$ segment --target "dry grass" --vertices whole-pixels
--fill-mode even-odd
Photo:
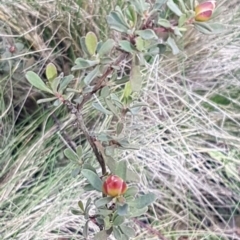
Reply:
[[[228,25],[228,32],[222,35],[209,37],[193,34],[182,42],[184,50],[179,56],[156,57],[154,64],[147,67],[144,73],[146,77],[145,86],[140,96],[141,100],[149,106],[144,108],[138,116],[127,118],[126,130],[131,142],[140,144],[140,151],[122,151],[117,154],[119,158],[128,160],[131,166],[137,169],[141,178],[139,186],[143,191],[154,191],[159,199],[151,208],[148,214],[141,219],[147,223],[146,228],[136,226],[139,235],[134,239],[158,239],[158,230],[169,239],[206,239],[239,239],[240,223],[239,201],[240,197],[240,136],[239,132],[240,86],[240,61],[239,57],[240,31],[238,24],[240,20],[240,8],[228,6],[228,1],[219,1],[226,9],[220,20]],[[77,200],[89,198],[89,193],[83,193],[81,177],[73,178],[71,173],[75,165],[64,158],[63,129],[60,134],[51,117],[52,108],[42,109],[34,105],[33,112],[23,115],[22,120],[16,123],[16,117],[27,101],[29,94],[37,94],[28,85],[23,77],[23,70],[32,69],[41,73],[48,61],[56,61],[58,68],[67,73],[75,57],[81,54],[78,36],[91,29],[104,36],[104,17],[113,2],[99,1],[99,8],[92,6],[84,1],[37,1],[31,4],[27,1],[11,4],[6,1],[0,7],[0,20],[5,24],[1,29],[2,44],[7,44],[12,41],[22,41],[25,46],[25,51],[18,53],[13,60],[18,67],[10,72],[1,73],[1,114],[0,131],[2,139],[0,153],[0,239],[38,239],[84,239],[80,234],[85,219],[70,214],[70,208],[77,206]],[[71,130],[72,120],[68,115],[56,112],[63,123],[62,127],[75,142],[80,142],[79,135]],[[92,117],[87,106],[85,113],[91,122]],[[84,145],[84,153],[89,152],[89,147]],[[101,12],[100,6],[105,6],[105,12]],[[107,118],[102,127],[109,122]]]

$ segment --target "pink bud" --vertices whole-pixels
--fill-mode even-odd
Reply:
[[[214,9],[215,11],[216,4],[215,6],[216,1],[212,1],[214,0],[211,1],[207,1],[200,4],[195,7],[195,20],[198,21],[203,22],[208,21],[211,17],[213,13]]]
[[[111,175],[104,181],[103,186],[103,193],[109,196],[114,197],[119,196],[125,193],[127,189],[127,184],[119,177],[115,175]]]

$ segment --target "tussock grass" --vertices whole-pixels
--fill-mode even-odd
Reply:
[[[136,169],[142,179],[138,184],[142,191],[154,191],[159,199],[141,220],[148,225],[136,225],[137,235],[136,239],[158,239],[158,231],[169,239],[179,239],[185,237],[189,239],[227,239],[240,237],[237,233],[239,229],[240,169],[240,156],[239,119],[240,97],[239,72],[240,60],[238,55],[240,30],[238,24],[240,20],[240,11],[237,5],[233,7],[226,1],[218,1],[226,8],[219,21],[226,23],[228,30],[225,34],[207,37],[192,32],[182,43],[184,51],[178,56],[167,55],[156,58],[153,65],[145,68],[145,82],[143,90],[139,97],[148,107],[144,107],[138,116],[126,118],[126,133],[132,142],[141,145],[138,151],[122,151],[117,154],[119,159],[127,159],[131,167]],[[90,195],[82,190],[83,181],[81,177],[73,178],[70,173],[77,165],[65,159],[63,151],[68,143],[66,136],[70,136],[73,142],[79,143],[85,140],[79,133],[72,130],[73,119],[68,115],[56,109],[56,114],[62,123],[60,132],[52,118],[53,108],[36,106],[33,101],[29,105],[34,106],[32,111],[22,114],[30,95],[35,97],[38,93],[31,89],[24,78],[24,71],[31,69],[41,73],[47,61],[54,61],[60,70],[68,73],[75,58],[81,54],[78,42],[80,37],[91,29],[104,37],[107,33],[104,17],[117,1],[100,1],[94,6],[85,1],[17,1],[13,3],[6,1],[0,7],[0,19],[4,24],[1,30],[1,43],[6,43],[6,34],[11,41],[20,41],[24,43],[26,51],[16,54],[15,63],[18,67],[9,72],[1,73],[1,118],[0,133],[3,140],[0,144],[0,239],[28,239],[84,239],[80,234],[85,220],[70,213],[70,208],[76,206],[79,199],[86,200]],[[91,123],[95,118],[86,105],[85,114]],[[82,142],[85,155],[89,154],[89,146]],[[105,119],[102,130],[109,119]]]

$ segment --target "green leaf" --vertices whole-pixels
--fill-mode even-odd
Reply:
[[[135,50],[134,46],[127,40],[120,40],[119,43],[119,47],[126,52],[133,53]]]
[[[159,9],[168,1],[166,0],[156,0],[154,4],[153,9]]]
[[[154,39],[158,39],[158,38],[154,31],[150,29],[145,29],[147,30],[137,30],[135,33],[142,38],[146,40]]]
[[[49,63],[46,68],[46,76],[49,82],[50,82],[56,78],[57,76],[57,70],[56,66],[52,63]]]
[[[126,216],[128,213],[128,205],[126,202],[125,204],[121,206],[119,204],[117,207],[117,214],[120,216]]]
[[[167,28],[171,28],[172,26],[170,22],[168,20],[160,18],[158,21],[158,23],[159,25],[164,27]]]
[[[122,32],[127,33],[129,28],[119,12],[113,11],[107,16],[107,22],[110,28],[115,30],[119,32]]]
[[[122,122],[118,122],[116,127],[116,131],[117,135],[120,135],[122,133],[124,126],[124,124]]]
[[[64,155],[70,160],[79,162],[78,161],[79,159],[77,155],[72,149],[68,148],[64,150]]]
[[[113,212],[114,211],[103,208],[98,208],[97,211],[97,213],[95,214],[103,216],[107,216],[113,213]]]
[[[126,10],[125,12],[127,17],[129,20],[130,21],[132,22],[131,27],[134,27],[136,25],[137,21],[137,13],[135,7],[136,6],[130,5],[129,5]]]
[[[92,171],[96,173],[97,174],[96,170],[92,165],[88,163],[84,163],[82,167],[83,169],[87,169]]]
[[[139,182],[140,180],[140,178],[138,174],[130,169],[127,169],[127,181],[135,182]]]
[[[84,238],[87,238],[88,236],[88,225],[90,220],[86,221],[86,222],[83,229],[83,234]]]
[[[26,77],[27,79],[32,85],[40,90],[45,91],[50,93],[54,93],[50,90],[52,89],[49,89],[38,75],[32,71],[28,71],[26,74]]]
[[[103,230],[95,234],[94,238],[92,239],[95,240],[104,240],[108,239],[108,238],[112,231]]]
[[[79,158],[83,157],[82,156],[83,150],[82,152],[82,147],[80,144],[78,147],[77,145],[76,152]]]
[[[179,49],[177,45],[176,44],[175,40],[173,38],[169,37],[168,38],[166,43],[171,47],[173,55],[174,54],[175,55],[179,53]]]
[[[213,23],[199,22],[195,22],[194,25],[195,28],[200,32],[207,35],[214,34],[218,34],[223,33],[226,29],[223,24],[217,23]]]
[[[71,211],[71,212],[73,215],[77,215],[78,216],[83,215],[83,212],[80,211],[72,208]]]
[[[125,160],[121,160],[123,161],[118,162],[116,170],[116,175],[120,177],[125,181],[126,181],[127,175],[127,161]]]
[[[98,52],[99,56],[102,57],[106,55],[109,55],[115,45],[115,41],[112,39],[108,39],[107,41],[103,43],[99,51]]]
[[[85,38],[85,44],[88,51],[90,55],[94,55],[95,54],[98,42],[97,38],[95,34],[96,33],[90,32],[88,32]]]
[[[146,207],[141,209],[133,208],[131,209],[129,214],[129,218],[130,217],[133,218],[131,217],[136,217],[140,216],[144,214],[148,211],[148,207]]]
[[[95,101],[92,105],[94,108],[103,113],[107,115],[112,115],[112,112],[107,110],[107,109],[103,107],[100,103],[96,102]]]
[[[95,201],[95,205],[98,209],[99,208],[106,205],[107,204],[112,201],[113,198],[111,197],[103,197],[105,198],[101,198]]]
[[[122,240],[122,234],[119,228],[115,227],[113,227],[113,234],[116,239],[117,240]]]
[[[73,169],[71,173],[72,177],[75,178],[78,176],[81,171],[81,167],[76,167],[78,168]]]
[[[110,88],[108,86],[104,86],[106,87],[103,87],[101,91],[100,96],[104,98],[108,97],[110,94]]]
[[[134,229],[125,225],[126,224],[124,224],[120,226],[122,232],[126,235],[131,238],[135,237],[136,233]]]
[[[89,55],[88,50],[85,43],[85,37],[86,36],[80,38],[80,44],[82,51],[86,54],[84,55]]]
[[[92,191],[96,189],[90,184],[85,184],[87,185],[83,186],[83,188],[85,192],[90,191]]]
[[[130,2],[135,8],[137,12],[141,15],[142,15],[149,9],[150,5],[149,3],[148,3],[144,0],[131,0]]]
[[[99,60],[86,60],[82,58],[77,58],[75,61],[76,66],[72,67],[71,71],[72,69],[72,71],[77,70],[84,69],[95,66],[95,65],[99,64]]]
[[[111,100],[108,99],[106,98],[104,99],[107,106],[112,113],[116,116],[120,115],[119,114],[118,110],[114,105]]]
[[[168,8],[178,16],[180,17],[182,14],[182,13],[178,6],[175,4],[173,0],[168,0],[167,4]]]
[[[59,91],[60,92],[64,90],[74,78],[74,75],[70,75],[66,76],[62,78],[60,84],[58,92]]]
[[[112,224],[110,220],[110,217],[108,216],[107,215],[104,219],[104,226],[105,230],[109,230],[112,226]]]
[[[82,200],[78,201],[78,205],[79,207],[82,211],[83,213],[84,211],[84,206],[82,201],[80,201]]]
[[[96,190],[100,192],[102,192],[102,181],[96,173],[88,169],[82,169],[82,174],[94,188]]]
[[[130,78],[131,90],[137,92],[141,90],[142,82],[142,76],[140,70],[140,66],[138,65],[138,61],[137,56],[134,56],[132,61],[132,65],[130,74]]]
[[[138,187],[132,186],[133,187],[129,187],[125,193],[124,196],[135,196],[138,192],[139,191]]]
[[[114,226],[119,226],[125,221],[125,217],[124,216],[120,216],[118,215],[114,218],[113,223]]]
[[[84,83],[87,85],[90,85],[93,80],[97,77],[99,76],[100,72],[100,67],[98,64],[94,69],[90,71],[84,79]]]
[[[218,94],[215,95],[210,98],[210,100],[217,104],[221,105],[225,105],[225,106],[230,104],[231,102],[228,98],[222,95]]]
[[[135,199],[133,202],[129,203],[132,207],[133,206],[138,209],[142,209],[153,203],[156,199],[156,195],[152,193],[148,193],[148,194],[143,195]]]

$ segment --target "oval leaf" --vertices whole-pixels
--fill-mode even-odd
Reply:
[[[56,66],[52,63],[49,63],[46,68],[46,76],[48,80],[49,81],[51,82],[53,80],[57,77],[57,70]]]
[[[95,205],[98,209],[99,208],[107,204],[112,201],[113,198],[111,197],[103,197],[105,198],[101,198],[95,201]]]
[[[154,31],[150,29],[145,29],[147,30],[140,30],[136,31],[136,34],[140,36],[141,38],[146,40],[153,39],[158,39],[158,38]]]
[[[113,222],[114,227],[115,226],[119,226],[125,221],[125,217],[121,216],[118,215],[118,217],[117,215]]]
[[[40,90],[45,91],[51,93],[53,92],[49,89],[38,75],[32,71],[28,71],[26,74],[26,77],[27,79],[32,85]]]
[[[98,52],[99,56],[102,57],[109,54],[112,50],[115,45],[115,41],[112,39],[108,39],[107,41],[103,43]]]
[[[94,55],[96,51],[98,41],[96,35],[92,32],[88,32],[85,38],[85,44],[90,55]]]
[[[148,194],[143,195],[137,198],[132,202],[131,203],[130,202],[131,206],[133,206],[138,209],[142,209],[153,203],[156,199],[156,195],[152,193],[148,193]]]
[[[96,173],[88,169],[82,169],[82,174],[88,181],[90,183],[94,189],[100,192],[102,192],[102,181]]]
[[[116,175],[120,177],[125,181],[126,181],[127,175],[127,164],[126,160],[121,160],[123,161],[118,162],[116,170]]]

